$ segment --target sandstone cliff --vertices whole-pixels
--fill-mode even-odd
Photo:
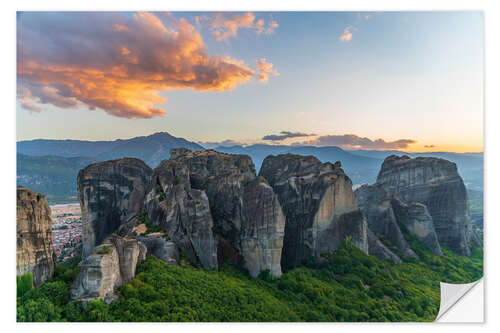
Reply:
[[[117,297],[114,292],[118,287],[134,278],[137,263],[145,259],[147,250],[145,245],[134,239],[110,236],[100,245],[95,248],[96,252],[89,256],[80,263],[80,272],[70,288],[70,294],[72,299],[77,299],[86,304],[90,301],[97,298],[102,299],[109,303],[117,299]]]
[[[140,160],[129,158],[124,158],[118,160],[102,162],[90,165],[79,172],[77,180],[80,204],[82,212],[82,234],[83,242],[82,255],[84,259],[94,252],[95,246],[99,245],[109,235],[114,232],[123,224],[130,221],[142,208],[146,189],[149,183],[152,172],[150,167]]]
[[[56,260],[52,243],[52,228],[51,211],[45,196],[29,189],[19,186],[17,189],[17,227],[16,274],[21,275],[30,272],[33,274],[33,283],[37,287],[51,277]]]
[[[470,255],[470,251],[468,246],[469,238],[470,221],[469,202],[463,181],[457,171],[456,164],[443,159],[426,157],[410,158],[406,156],[399,157],[390,155],[383,163],[376,182],[384,187],[389,193],[398,197],[405,203],[417,202],[426,206],[431,217],[439,243],[447,246],[458,254]]]
[[[282,266],[288,269],[298,266],[308,259],[334,250],[345,241],[346,237],[351,237],[354,244],[364,251],[368,252],[366,222],[362,215],[357,211],[357,202],[352,190],[352,185],[351,181],[341,168],[340,161],[334,164],[328,163],[321,163],[316,157],[287,154],[286,155],[268,156],[263,163],[259,174],[269,182],[277,196],[286,217],[285,230],[282,258]]]

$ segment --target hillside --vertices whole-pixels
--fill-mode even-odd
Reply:
[[[29,156],[22,154],[17,154],[17,185],[24,186],[38,192],[46,194],[49,204],[72,202],[77,202],[77,197],[76,178],[78,171],[87,165],[96,161],[96,158],[86,157],[74,157],[68,158],[56,156]]]
[[[440,291],[439,282],[462,283],[475,281],[482,276],[482,251],[475,249],[471,258],[459,256],[445,249],[443,257],[436,257],[420,247],[419,254],[424,259],[419,262],[410,260],[396,266],[367,255],[348,243],[331,254],[320,264],[313,262],[284,273],[279,280],[263,271],[257,278],[250,278],[247,273],[225,264],[219,272],[191,267],[184,261],[180,267],[169,265],[152,256],[139,265],[136,278],[119,289],[120,300],[109,305],[100,300],[91,302],[85,309],[78,303],[69,301],[69,286],[78,272],[77,259],[57,267],[55,278],[32,291],[18,290],[17,307],[17,321],[241,321],[245,322],[276,321],[433,321],[438,313],[440,301]]]
[[[182,147],[194,150],[201,150],[204,148],[193,142],[180,138],[175,137],[166,132],[160,132],[147,136],[136,137],[129,139],[119,139],[112,141],[93,141],[71,140],[48,140],[42,139],[17,142],[17,153],[32,156],[43,156],[50,155],[64,157],[92,157],[96,160],[101,161],[115,159],[123,157],[133,157],[142,159],[153,168],[163,160],[169,158],[169,149]]]

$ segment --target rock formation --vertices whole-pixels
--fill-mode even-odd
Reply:
[[[167,241],[164,237],[157,235],[147,236],[141,236],[136,238],[147,247],[147,253],[153,255],[159,259],[169,264],[178,265],[180,261],[180,256],[176,244],[172,241]]]
[[[402,261],[400,258],[384,245],[376,235],[368,228],[367,229],[368,254],[372,255],[382,260],[390,260],[397,264],[401,263]]]
[[[437,159],[398,157],[390,156],[384,163],[376,184],[363,186],[353,193],[351,181],[342,169],[340,163],[321,163],[316,157],[287,154],[267,157],[257,178],[252,160],[247,155],[231,155],[210,150],[193,152],[183,148],[170,151],[171,159],[163,161],[154,171],[137,159],[124,159],[94,164],[80,171],[78,178],[83,222],[84,254],[88,258],[82,264],[82,273],[72,290],[75,299],[89,299],[96,297],[111,299],[117,286],[133,278],[137,261],[142,260],[147,252],[170,264],[179,264],[181,257],[205,268],[217,269],[220,263],[229,262],[247,269],[253,277],[266,270],[279,277],[283,268],[290,269],[313,257],[317,258],[338,248],[347,238],[364,252],[399,263],[402,259],[390,250],[396,248],[404,256],[418,257],[405,239],[401,228],[414,235],[436,255],[441,255],[440,241],[456,251],[467,252],[459,241],[468,239],[468,205],[464,187],[453,163]],[[147,234],[150,227],[163,232]],[[106,254],[99,250],[109,248]]]
[[[101,244],[106,237],[117,230],[120,226],[134,218],[137,213],[141,211],[146,189],[149,183],[152,172],[151,168],[139,159],[124,158],[118,160],[102,162],[90,165],[79,172],[77,180],[80,204],[82,212],[82,232],[83,244],[82,255],[84,259],[94,252],[95,246]]]
[[[17,276],[31,272],[33,275],[33,285],[38,286],[50,278],[53,272],[56,259],[52,243],[52,228],[51,211],[45,196],[29,189],[19,186],[17,189],[17,231],[16,270]]]
[[[466,190],[462,179],[458,173],[456,164],[443,159],[427,157],[418,157],[413,159],[406,156],[398,157],[393,155],[384,160],[376,183],[384,187],[391,195],[395,195],[406,203],[418,202],[426,206],[432,219],[439,243],[447,246],[458,254],[470,255],[468,244],[469,240],[470,220],[469,204]]]
[[[391,205],[393,208],[396,219],[402,223],[410,233],[417,237],[423,244],[427,246],[432,253],[438,256],[442,256],[442,252],[434,226],[433,220],[428,211],[427,206],[418,202],[413,202],[409,204],[403,202],[398,198],[396,197],[391,200]]]
[[[269,183],[277,195],[282,208],[286,217],[285,230],[282,258],[282,266],[288,269],[298,266],[311,257],[316,257],[334,250],[344,242],[347,237],[351,237],[353,243],[364,251],[368,252],[366,222],[361,214],[357,210],[357,204],[352,189],[351,181],[341,168],[340,162],[333,163],[321,163],[316,157],[287,154],[286,155],[268,156],[263,162],[260,173]]]
[[[254,165],[249,157],[245,155],[233,155],[215,152],[210,150],[206,151],[190,152],[185,149],[175,149],[170,152],[173,158],[167,163],[186,166],[188,170],[191,187],[206,194],[210,208],[210,212],[213,219],[213,229],[218,242],[217,254],[219,262],[227,261],[247,268],[252,276],[256,276],[261,270],[268,269],[275,275],[281,275],[280,261],[284,228],[284,216],[278,201],[271,188],[263,178],[256,178]]]
[[[285,217],[278,200],[271,187],[263,177],[258,177],[245,186],[243,196],[243,206],[241,231],[239,236],[241,249],[241,253],[244,259],[244,264],[251,276],[257,276],[259,272],[267,269],[275,276],[281,276],[281,258],[283,243],[285,224]]]
[[[385,239],[398,249],[403,255],[411,257],[418,258],[417,254],[413,251],[404,236],[398,224],[391,202],[392,197],[383,186],[377,184],[370,186],[364,185],[356,190],[355,193],[358,200],[359,208],[367,219],[369,229],[374,232],[377,237]]]
[[[177,245],[181,247],[192,263],[199,263],[205,268],[217,269],[218,267],[215,236],[212,231],[213,223],[208,198],[205,192],[191,187],[189,171],[185,164],[170,160],[165,160],[154,170],[151,183],[145,201],[145,208],[151,223],[160,227]]]
[[[145,259],[147,250],[145,245],[134,239],[115,236],[110,236],[100,245],[95,248],[95,252],[80,263],[80,272],[70,288],[70,292],[71,298],[80,300],[85,304],[94,299],[98,298],[110,303],[118,298],[114,292],[118,287],[134,278],[137,263]]]

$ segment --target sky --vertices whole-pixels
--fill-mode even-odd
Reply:
[[[483,152],[483,16],[481,12],[462,12],[188,12],[18,12],[17,17],[17,140],[48,139],[110,140],[123,139],[165,131],[175,136],[208,145],[265,143],[327,146],[333,145],[348,149],[394,149],[412,152],[424,151]]]

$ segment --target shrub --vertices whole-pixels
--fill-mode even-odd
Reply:
[[[31,272],[18,276],[17,277],[17,297],[21,297],[22,296],[28,292],[33,288],[33,274]]]
[[[109,247],[104,247],[102,248],[95,253],[102,255],[107,254],[111,251]]]

